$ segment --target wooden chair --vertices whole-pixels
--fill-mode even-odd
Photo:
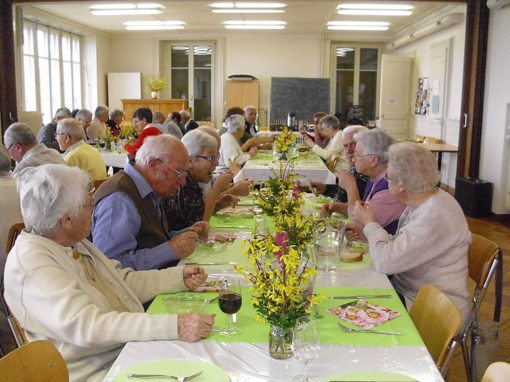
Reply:
[[[329,170],[334,173],[335,171],[335,169],[339,159],[339,155],[335,154],[326,162],[326,164]]]
[[[481,382],[505,382],[510,381],[510,364],[505,362],[493,362],[487,369],[482,378]]]
[[[427,284],[421,287],[411,308],[410,315],[424,342],[429,352],[439,368],[443,377],[445,376],[449,365],[446,361],[449,361],[448,351],[451,347],[454,336],[461,327],[462,323],[462,316],[455,304],[443,293],[439,289],[432,285]]]
[[[62,356],[57,349],[51,342],[43,340],[38,340],[29,343],[11,352],[0,359],[0,373],[2,382],[30,382],[34,381],[47,382],[69,382],[69,373],[65,362]]]
[[[0,304],[5,314],[5,316],[10,327],[13,336],[18,347],[22,346],[28,342],[24,331],[17,320],[12,314],[5,301],[3,295],[4,289],[3,278],[0,284]],[[21,232],[25,227],[24,223],[16,223],[10,228],[7,241],[6,250],[7,254],[12,248],[17,238]]]
[[[467,343],[472,327],[478,320],[478,312],[486,292],[494,275],[496,275],[495,282],[495,294],[496,298],[493,316],[494,321],[499,322],[501,313],[503,280],[502,253],[501,249],[493,242],[480,235],[472,234],[472,242],[468,251],[468,272],[469,276],[475,283],[475,287],[472,298],[473,305],[469,316],[464,325],[462,330],[455,340],[462,348],[465,368],[468,381],[473,380],[472,371],[473,361],[470,348]]]
[[[14,245],[15,242],[17,238],[21,232],[25,227],[24,223],[22,221],[21,223],[17,223],[11,226],[11,227],[9,231],[6,246],[6,253],[10,253],[9,252]]]
[[[424,142],[425,138],[425,137],[420,135],[416,135],[415,138],[416,141],[422,143]]]

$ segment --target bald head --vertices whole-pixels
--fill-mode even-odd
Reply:
[[[218,150],[221,144],[221,139],[219,134],[216,130],[216,129],[211,126],[199,126],[198,129],[214,137],[217,141],[218,145]]]

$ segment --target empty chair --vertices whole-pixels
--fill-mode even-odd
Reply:
[[[493,362],[487,369],[482,378],[481,382],[506,382],[510,380],[510,364],[505,362]]]
[[[471,312],[460,334],[456,337],[456,341],[460,344],[462,348],[465,367],[468,380],[472,380],[472,368],[473,364],[472,355],[469,347],[466,343],[472,327],[478,320],[478,311],[487,290],[495,273],[496,274],[495,285],[495,294],[496,298],[493,317],[494,321],[499,322],[500,318],[502,299],[502,286],[503,282],[502,255],[501,249],[493,242],[480,235],[472,234],[472,242],[469,248],[468,255],[469,276],[476,284],[473,294],[472,300],[473,304]]]
[[[38,340],[27,344],[13,351],[0,359],[0,373],[2,382],[29,382],[33,381],[46,382],[65,382],[69,381],[69,373],[65,361],[57,349],[51,342],[43,340]]]
[[[445,376],[449,365],[447,354],[454,337],[462,324],[462,316],[455,304],[443,293],[439,289],[432,285],[426,284],[421,287],[411,308],[410,315],[428,350],[440,370],[442,375]]]

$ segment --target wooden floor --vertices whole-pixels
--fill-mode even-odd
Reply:
[[[502,223],[487,219],[481,219],[467,218],[472,232],[484,236],[497,243],[503,249],[504,277],[503,304],[501,318],[501,322],[499,334],[499,359],[510,363],[510,223]],[[447,381],[451,382],[465,382],[466,380],[462,355],[459,351],[452,361]],[[490,321],[492,318],[492,314],[494,306],[494,286],[491,285],[482,305],[480,317],[481,321]],[[1,324],[1,316],[0,318],[0,344],[5,352],[7,352],[13,349],[15,345],[10,337],[8,328]]]
[[[504,279],[503,290],[503,303],[501,315],[499,334],[499,360],[503,361],[510,362],[510,223],[504,223],[496,222],[490,219],[476,219],[467,217],[471,232],[481,235],[493,241],[499,245],[503,252]],[[458,352],[452,361],[447,381],[450,382],[462,382],[467,381],[461,352]],[[495,295],[493,282],[492,281],[481,308],[480,321],[491,321],[493,312]]]

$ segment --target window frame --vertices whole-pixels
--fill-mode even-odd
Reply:
[[[379,118],[380,85],[381,77],[381,66],[383,50],[383,46],[381,44],[373,43],[360,43],[345,41],[332,41],[330,45],[331,49],[330,54],[330,73],[332,94],[332,113],[339,112],[343,114],[346,110],[336,110],[337,100],[337,90],[336,86],[337,80],[337,59],[336,52],[337,48],[354,48],[355,50],[354,58],[353,87],[353,105],[358,105],[359,101],[360,68],[361,56],[361,49],[377,49],[378,53],[377,61],[376,90],[375,119]],[[362,70],[367,72],[374,70]]]
[[[42,113],[43,124],[51,122],[56,111],[59,107],[66,106],[71,110],[75,108],[81,109],[83,106],[84,95],[83,90],[83,77],[84,73],[83,68],[82,51],[83,47],[82,40],[82,36],[63,29],[56,28],[47,24],[29,19],[23,18],[22,34],[23,38],[20,48],[20,61],[22,85],[20,89],[22,93],[20,98],[22,102],[21,110],[28,111],[36,111]],[[35,81],[35,110],[27,110],[26,104],[25,67],[25,57],[29,55],[25,53],[24,45],[25,43],[25,28],[31,28],[33,32],[32,35],[33,53],[31,56],[34,62],[33,69],[33,73]],[[46,115],[46,111],[42,111],[41,78],[41,69],[39,63],[39,59],[46,59],[48,63],[50,115]],[[64,81],[64,62],[63,51],[63,37],[69,38],[70,54],[69,66],[70,64],[71,85]],[[44,30],[48,53],[46,57],[39,55],[38,30]],[[57,100],[54,99],[54,94],[53,83],[55,74],[52,70],[52,64],[58,60],[58,81],[60,89]],[[56,59],[52,54],[51,43],[52,34],[58,35],[58,56]],[[76,64],[78,64],[79,72],[79,90],[74,80],[76,78],[75,73]],[[73,49],[73,43],[76,40],[78,44],[78,52],[79,58],[76,59]],[[70,93],[71,104],[65,102],[66,96]]]

